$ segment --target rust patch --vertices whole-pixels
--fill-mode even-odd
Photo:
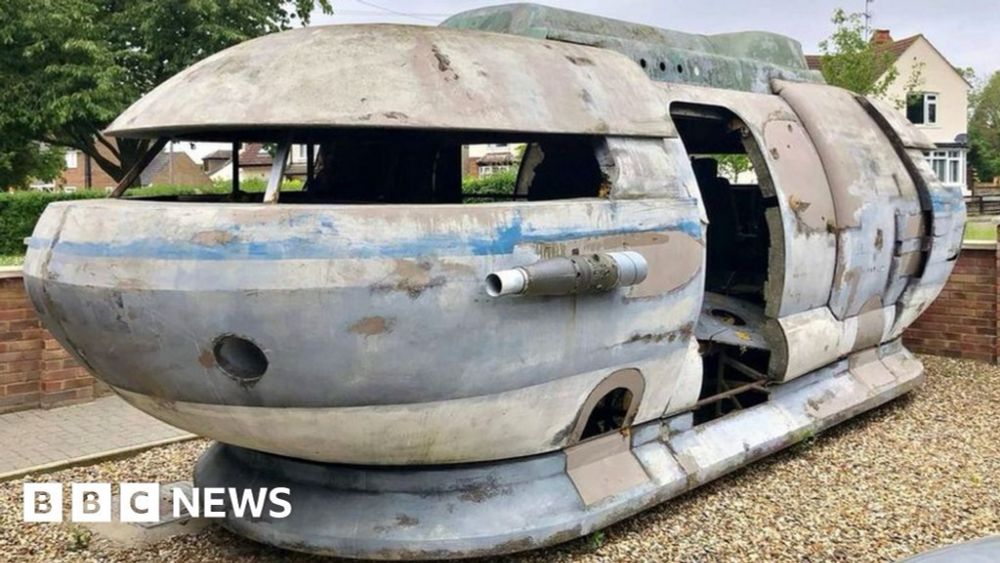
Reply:
[[[408,115],[404,113],[395,111],[391,111],[383,113],[384,117],[390,119],[399,120],[403,120],[408,119]]]
[[[233,234],[227,231],[221,230],[213,230],[209,231],[202,231],[194,235],[191,239],[197,244],[210,246],[223,245],[230,243],[234,238]]]
[[[794,195],[789,196],[789,205],[800,221],[802,220],[801,213],[805,212],[809,208],[811,204],[808,202],[801,200],[793,194]]]
[[[374,336],[392,331],[393,321],[394,320],[379,316],[364,317],[349,327],[350,332],[365,336]]]
[[[203,349],[199,355],[198,360],[199,364],[206,368],[210,368],[214,367],[215,363],[214,356],[211,350],[207,349]]]
[[[395,282],[380,281],[372,286],[372,291],[404,291],[413,299],[418,297],[428,289],[444,285],[447,279],[443,276],[431,276],[432,265],[428,262],[421,262],[400,259],[395,261],[395,269],[390,278],[395,278]]]
[[[883,247],[884,243],[884,235],[882,229],[877,229],[876,233],[875,244],[875,248],[880,251]]]
[[[475,268],[469,265],[460,262],[442,261],[440,265],[442,271],[448,274],[457,275],[470,275],[475,276],[476,272]]]

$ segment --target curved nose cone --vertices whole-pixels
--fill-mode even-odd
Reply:
[[[690,329],[700,303],[700,263],[694,263],[678,287],[639,285],[590,296],[489,298],[483,281],[491,271],[538,262],[540,249],[577,240],[586,253],[622,245],[623,236],[650,239],[649,231],[674,233],[659,239],[702,250],[681,213],[639,202],[468,206],[365,206],[217,204],[106,200],[51,204],[34,231],[25,268],[27,289],[47,326],[84,364],[134,405],[172,424],[235,445],[311,460],[377,464],[434,463],[500,459],[561,448],[583,402],[601,380],[620,367],[646,369],[671,386],[689,348]],[[634,335],[672,332],[680,338],[643,340]],[[658,417],[664,408],[651,402],[642,415]]]

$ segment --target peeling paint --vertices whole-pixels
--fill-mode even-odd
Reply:
[[[349,327],[350,332],[365,336],[373,336],[384,333],[391,332],[394,320],[379,316],[373,316],[371,317],[366,317],[353,324]]]

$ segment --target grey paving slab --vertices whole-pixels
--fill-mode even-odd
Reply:
[[[0,415],[0,440],[4,447],[0,448],[0,481],[25,474],[44,471],[172,442],[193,438],[192,434],[168,425],[137,410],[115,395],[87,403],[48,410],[38,409]]]

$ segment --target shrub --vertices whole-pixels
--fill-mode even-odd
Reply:
[[[14,192],[0,193],[0,255],[23,255],[26,249],[23,240],[30,236],[40,216],[48,204],[55,201],[59,201],[105,197],[104,191],[80,191],[71,193],[22,191]]]
[[[463,179],[462,192],[465,199],[475,201],[510,201],[511,197],[502,196],[513,196],[517,175],[515,171],[506,171],[479,178],[468,177]]]

